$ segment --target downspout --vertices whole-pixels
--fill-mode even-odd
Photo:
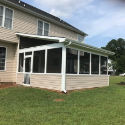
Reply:
[[[72,42],[70,40],[69,44],[68,44],[63,47],[62,48],[62,86],[61,87],[63,93],[64,91],[65,95],[67,93],[66,86],[66,47],[70,45],[71,45]]]

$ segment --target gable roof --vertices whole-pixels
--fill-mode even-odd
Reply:
[[[73,31],[78,33],[79,34],[86,36],[87,36],[87,34],[73,26],[64,21],[59,18],[44,11],[37,8],[26,3],[19,0],[0,0],[0,1],[5,3],[8,4],[15,6],[21,9],[29,11],[33,14],[34,13],[39,14],[39,16],[43,17],[41,18],[45,17],[44,18],[49,20],[53,22],[53,23],[57,23],[57,24],[62,26]]]

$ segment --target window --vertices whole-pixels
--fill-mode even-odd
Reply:
[[[18,71],[21,72],[23,72],[24,58],[24,53],[20,53],[19,56],[19,67]]]
[[[6,48],[4,47],[0,47],[0,70],[5,70],[5,66],[6,54]]]
[[[47,61],[47,73],[61,73],[61,69],[62,59],[62,48],[58,48],[56,49],[52,49],[48,50]]]
[[[12,27],[12,23],[13,11],[11,9],[7,8],[5,10],[5,18],[4,27],[8,28],[9,29],[13,28]]]
[[[40,50],[42,51],[35,51],[34,53],[33,66],[33,72],[36,73],[44,73],[45,63],[45,50]]]
[[[99,74],[99,56],[97,55],[92,54],[91,62],[91,66],[92,70],[91,73],[94,74]]]
[[[69,49],[68,47],[66,54],[66,73],[71,74],[77,74],[78,64],[78,51],[77,50]]]
[[[89,74],[90,72],[90,54],[86,52],[80,52],[80,74]]]
[[[84,42],[84,36],[78,35],[78,41],[80,42]]]
[[[107,74],[107,57],[101,56],[101,74]]]
[[[3,6],[0,6],[0,26],[2,26],[3,16]]]
[[[12,29],[12,25],[13,15],[13,10],[10,9],[3,6],[0,6],[0,26],[4,27],[8,29]]]
[[[38,33],[36,34],[43,36],[41,35],[45,36],[48,36],[49,34],[49,24],[43,21],[38,20]]]
[[[47,36],[49,35],[49,24],[48,23],[44,23],[44,35]]]

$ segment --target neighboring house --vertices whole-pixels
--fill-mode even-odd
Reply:
[[[108,59],[108,74],[111,75],[115,75],[115,71],[116,72],[113,68],[112,60]]]
[[[87,35],[87,34],[74,27],[60,19],[43,11],[38,9],[23,2],[19,0],[0,0],[0,82],[13,82],[22,85],[26,85],[30,86],[50,89],[57,90],[65,92],[69,90],[87,88],[109,86],[109,79],[107,67],[107,63],[108,55],[111,55],[115,53],[109,51],[84,44],[84,39]]]

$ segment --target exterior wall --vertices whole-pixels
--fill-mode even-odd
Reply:
[[[61,80],[62,76],[61,75],[49,74],[31,74],[30,80],[31,84],[29,84],[33,87],[45,88],[45,89],[60,90],[61,92]],[[17,76],[17,84],[23,85],[24,79],[24,74],[22,73],[18,73]]]
[[[22,11],[15,8],[9,7],[14,10],[13,25],[13,26],[12,30],[4,28],[5,27],[0,27],[0,39],[3,40],[11,42],[18,43],[19,41],[16,35],[15,34],[15,33],[20,32],[20,33],[33,34],[37,34],[37,22],[39,18],[36,17],[32,15]],[[75,40],[77,40],[77,33],[74,32],[64,28],[56,25],[52,23],[50,23],[50,31],[49,36],[65,37]]]
[[[101,75],[103,76],[95,75],[66,75],[66,89],[69,90],[81,89],[88,88],[100,87],[109,86],[109,76],[104,75],[106,76]]]
[[[64,37],[74,40],[77,40],[77,33],[74,32],[64,28],[58,26],[54,24],[51,24],[50,29],[50,34],[49,35],[51,36]]]
[[[6,63],[6,70],[4,71],[0,71],[0,82],[16,82],[16,73],[17,63],[16,65],[17,59],[17,44],[13,44],[2,42],[0,40],[0,46],[3,46],[7,48],[7,52]]]

